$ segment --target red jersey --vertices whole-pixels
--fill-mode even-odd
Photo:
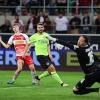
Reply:
[[[14,44],[15,49],[16,53],[16,56],[23,56],[24,54],[25,49],[26,45],[27,44],[29,40],[27,35],[22,33],[18,34],[15,34],[9,38],[8,43],[8,45],[10,45]]]

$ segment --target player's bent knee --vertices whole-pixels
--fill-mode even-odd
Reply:
[[[17,71],[20,72],[22,71],[22,68],[18,68]]]

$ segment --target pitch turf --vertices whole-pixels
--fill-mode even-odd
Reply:
[[[0,71],[0,100],[100,100],[100,94],[96,93],[92,93],[85,95],[78,96],[73,94],[72,89],[75,84],[84,76],[82,72],[58,72],[58,73],[64,82],[68,83],[69,85],[69,87],[61,87],[54,79],[50,77],[45,77],[47,78],[42,79],[39,86],[33,86],[31,82],[31,75],[29,71],[23,71],[19,77],[16,81],[16,83],[12,85],[5,84],[7,83],[7,82],[11,77],[14,73],[14,71]],[[100,87],[100,84],[96,84],[92,86],[95,87],[97,86]],[[38,72],[39,75],[42,72]]]

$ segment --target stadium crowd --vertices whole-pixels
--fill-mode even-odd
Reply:
[[[0,25],[0,32],[3,33],[10,33],[14,32],[12,30],[12,25],[16,23],[17,23],[21,26],[20,27],[21,32],[32,33],[36,31],[36,24],[40,22],[44,24],[45,26],[45,31],[50,32],[48,33],[64,34],[81,34],[79,33],[87,34],[94,33],[99,34],[100,32],[100,13],[97,14],[95,19],[92,19],[88,12],[89,11],[84,11],[83,15],[81,17],[75,14],[72,15],[70,19],[67,15],[66,17],[63,12],[59,12],[57,16],[52,18],[51,20],[50,17],[47,13],[45,14],[42,13],[44,12],[39,12],[38,15],[33,14],[35,13],[30,14],[29,19],[24,21],[23,20],[19,15],[15,15],[13,19],[14,20],[9,20],[5,14],[4,17],[4,23]]]
[[[12,26],[14,23],[18,23],[20,26],[20,28],[21,32],[32,33],[36,31],[36,24],[40,22],[44,24],[45,26],[45,31],[50,32],[48,33],[65,34],[81,34],[79,33],[86,34],[99,34],[100,32],[100,1],[98,0],[93,0],[93,4],[94,8],[93,7],[94,14],[91,14],[90,11],[91,4],[92,0],[71,0],[68,4],[68,0],[9,0],[0,0],[0,6],[3,6],[6,8],[4,9],[1,8],[3,7],[0,7],[1,10],[0,13],[3,12],[1,15],[4,15],[4,23],[2,24],[0,24],[0,32],[3,33],[12,33]],[[10,16],[14,16],[14,19],[12,20],[6,17],[9,15],[5,14],[5,12],[7,12],[7,14],[10,10]],[[25,19],[23,22],[23,18],[19,16],[26,16],[28,17],[26,21]],[[67,11],[68,8],[67,5],[70,5],[69,6],[69,13],[70,11],[69,15]],[[48,8],[43,9],[44,5],[44,1],[45,1],[45,6]],[[77,3],[78,1],[78,5]],[[93,15],[95,16],[92,16]]]

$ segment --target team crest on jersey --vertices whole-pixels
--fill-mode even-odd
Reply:
[[[21,35],[17,36],[15,35],[13,39],[14,40],[24,40],[25,38]]]

